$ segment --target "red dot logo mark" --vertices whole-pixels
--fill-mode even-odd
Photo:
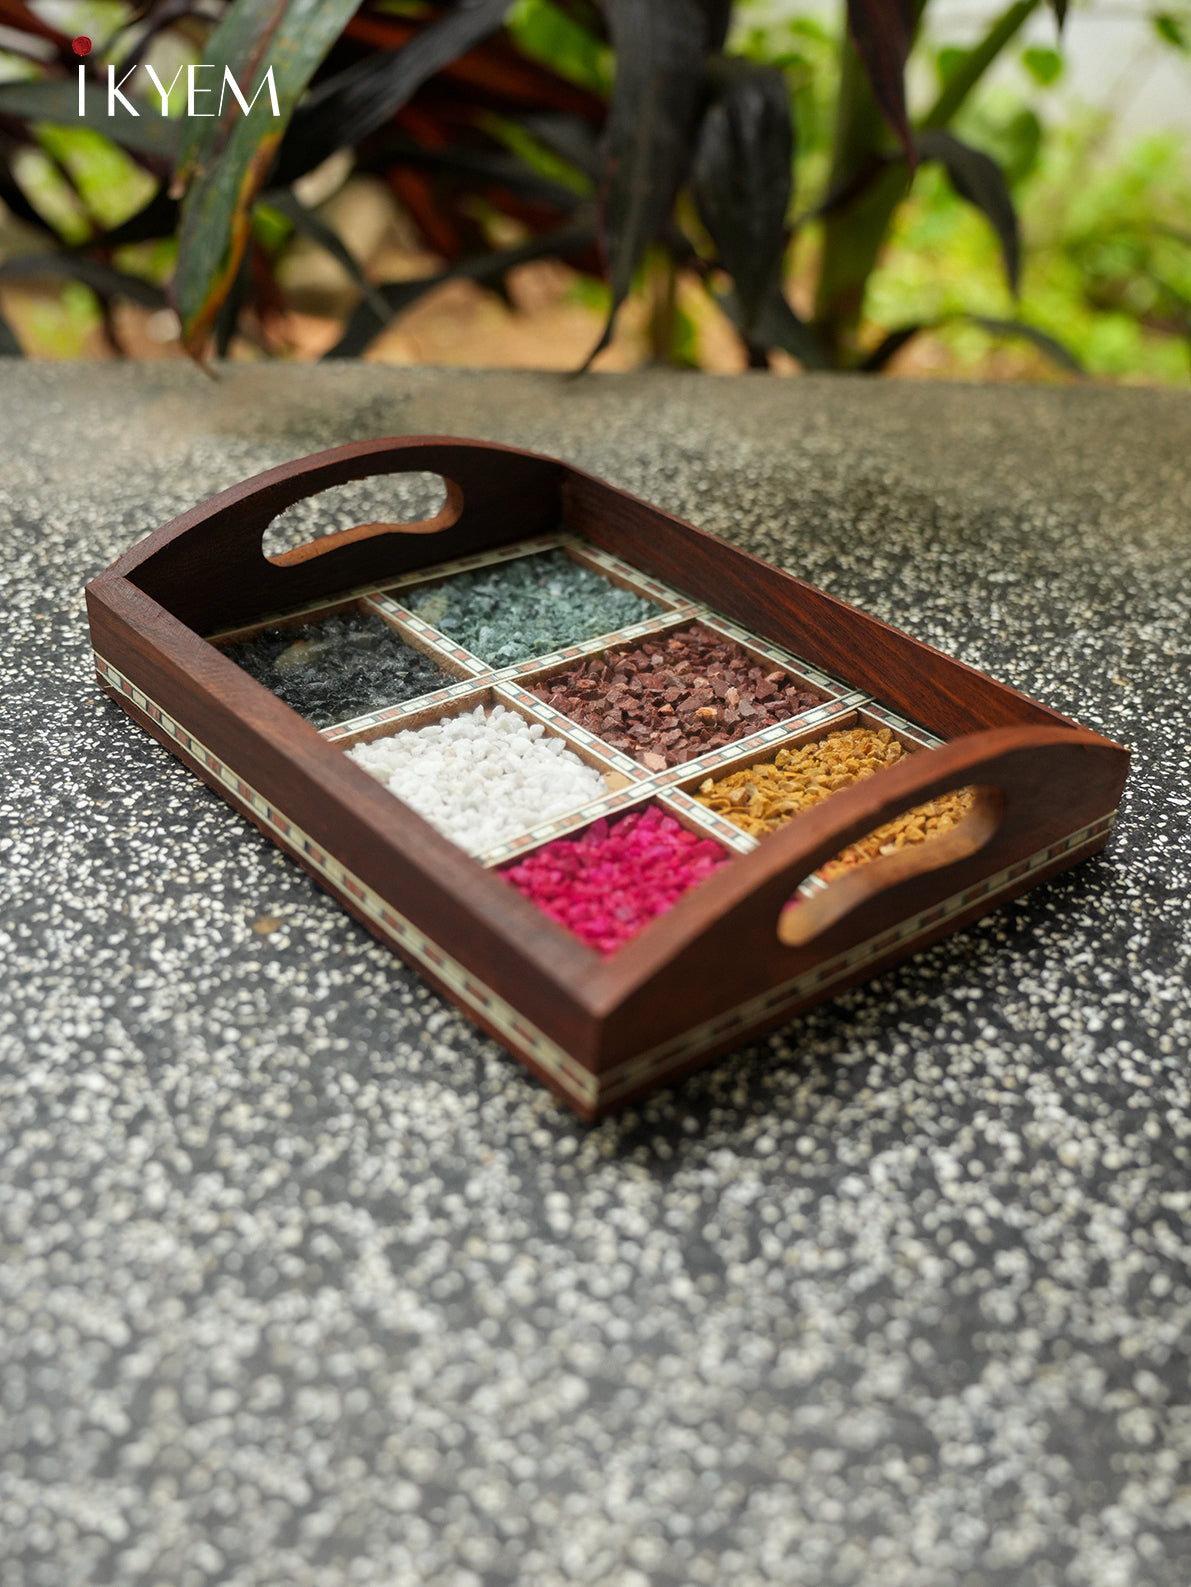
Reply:
[[[92,47],[92,43],[91,39],[85,36],[78,36],[72,40],[72,48],[75,54],[80,57],[86,57],[90,52]]]

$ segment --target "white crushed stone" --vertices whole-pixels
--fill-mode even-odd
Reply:
[[[559,737],[547,736],[545,728],[498,704],[486,712],[484,706],[416,729],[409,729],[350,749],[346,753],[443,833],[472,854],[481,854],[538,824],[589,802],[607,792],[601,772],[583,762]]]

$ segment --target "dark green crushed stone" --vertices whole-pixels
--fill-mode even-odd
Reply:
[[[510,560],[492,567],[458,574],[438,584],[399,595],[416,614],[492,667],[503,667],[608,633],[659,614],[661,608],[646,598],[618,586],[602,574],[574,560],[560,549]]]
[[[226,647],[225,654],[320,729],[382,707],[399,704],[457,681],[424,655],[403,642],[395,630],[373,613],[349,611],[298,627],[269,630]]]

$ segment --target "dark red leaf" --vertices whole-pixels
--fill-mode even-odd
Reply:
[[[974,324],[994,336],[1027,340],[1069,373],[1084,374],[1083,367],[1070,350],[1052,336],[1022,321],[991,318],[974,314],[959,313],[940,317],[932,321],[908,324],[889,332],[878,346],[859,367],[861,372],[874,373],[883,370],[896,353],[918,334],[958,321]]]
[[[286,186],[298,175],[316,165],[339,148],[351,147],[385,123],[426,81],[498,29],[513,0],[460,0],[450,11],[423,28],[399,48],[381,55],[373,54],[317,84],[293,119],[273,181]]]
[[[912,45],[916,23],[913,0],[848,0],[847,7],[851,33],[881,111],[900,141],[911,169],[915,163],[915,153],[905,102],[904,69]]]
[[[570,257],[589,248],[596,232],[591,217],[582,217],[565,227],[509,249],[474,256],[432,276],[382,285],[376,290],[388,306],[390,320],[430,291],[451,280],[466,279],[490,283],[503,277],[507,271],[521,264],[544,257]],[[341,339],[324,357],[329,358],[358,357],[389,322],[379,317],[371,302],[362,302],[356,309]]]
[[[880,373],[896,354],[922,331],[931,327],[925,323],[912,323],[897,328],[886,335],[878,345],[863,361],[858,367],[861,373]]]
[[[605,7],[617,64],[605,141],[605,166],[601,197],[601,239],[613,302],[605,332],[587,362],[608,343],[615,314],[628,292],[635,271],[647,249],[668,222],[678,192],[689,170],[697,118],[704,93],[704,14],[698,0],[608,0]]]
[[[579,117],[548,113],[531,113],[519,117],[521,126],[546,147],[563,158],[578,171],[597,182],[600,174],[599,146],[597,138],[590,124]]]
[[[71,42],[69,36],[41,19],[21,0],[0,0],[0,23],[17,31],[32,34],[54,43],[66,57],[71,55]]]
[[[711,75],[718,93],[703,119],[696,148],[691,190],[701,219],[713,241],[722,264],[732,276],[742,321],[740,328],[748,341],[762,303],[779,282],[786,244],[786,217],[792,189],[793,134],[786,83],[780,70],[741,60],[717,62]]]
[[[524,110],[548,110],[595,119],[602,118],[604,106],[599,96],[562,78],[547,67],[527,58],[504,36],[490,36],[441,68],[441,78],[458,82],[471,91],[477,90]],[[345,30],[345,38],[357,39],[375,49],[395,50],[407,46],[427,25],[410,20],[361,14],[354,17]]]
[[[75,253],[47,253],[26,255],[5,261],[0,267],[0,281],[55,277],[81,281],[98,294],[123,297],[149,308],[158,309],[167,305],[163,289],[150,282],[106,264]]]
[[[14,332],[2,315],[0,315],[0,357],[23,357],[23,350]]]
[[[1027,340],[1048,356],[1061,367],[1074,374],[1085,374],[1084,368],[1076,356],[1062,342],[1033,326],[1018,320],[1007,320],[971,314],[963,317],[993,335]]]
[[[1020,238],[1017,217],[1005,178],[996,162],[988,155],[963,143],[948,132],[937,130],[921,134],[917,141],[919,154],[923,160],[938,160],[944,167],[957,194],[980,209],[992,225],[1000,241],[1010,290],[1016,295],[1020,277]]]
[[[734,0],[704,0],[706,20],[705,45],[708,52],[719,52],[723,48],[731,23]]]
[[[0,199],[12,216],[57,242],[58,234],[54,228],[29,201],[20,187],[0,162]]]
[[[806,370],[823,370],[831,366],[812,329],[795,312],[787,302],[779,282],[775,280],[761,303],[746,334],[740,306],[733,292],[719,299],[721,306],[746,337],[751,351],[780,349],[792,354]]]

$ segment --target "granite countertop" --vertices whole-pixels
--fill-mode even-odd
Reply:
[[[3,1587],[556,1587],[1185,1587],[1191,1576],[1191,1126],[1188,850],[1191,400],[1187,393],[653,374],[583,378],[351,366],[230,368],[216,384],[184,366],[6,365],[0,371],[0,578],[4,683],[0,935],[0,1577]],[[152,528],[228,484],[291,457],[354,438],[418,431],[483,436],[559,454],[820,584],[1135,749],[1119,825],[1104,854],[620,1118],[587,1128],[351,920],[302,873],[100,694],[90,664],[81,585]]]

